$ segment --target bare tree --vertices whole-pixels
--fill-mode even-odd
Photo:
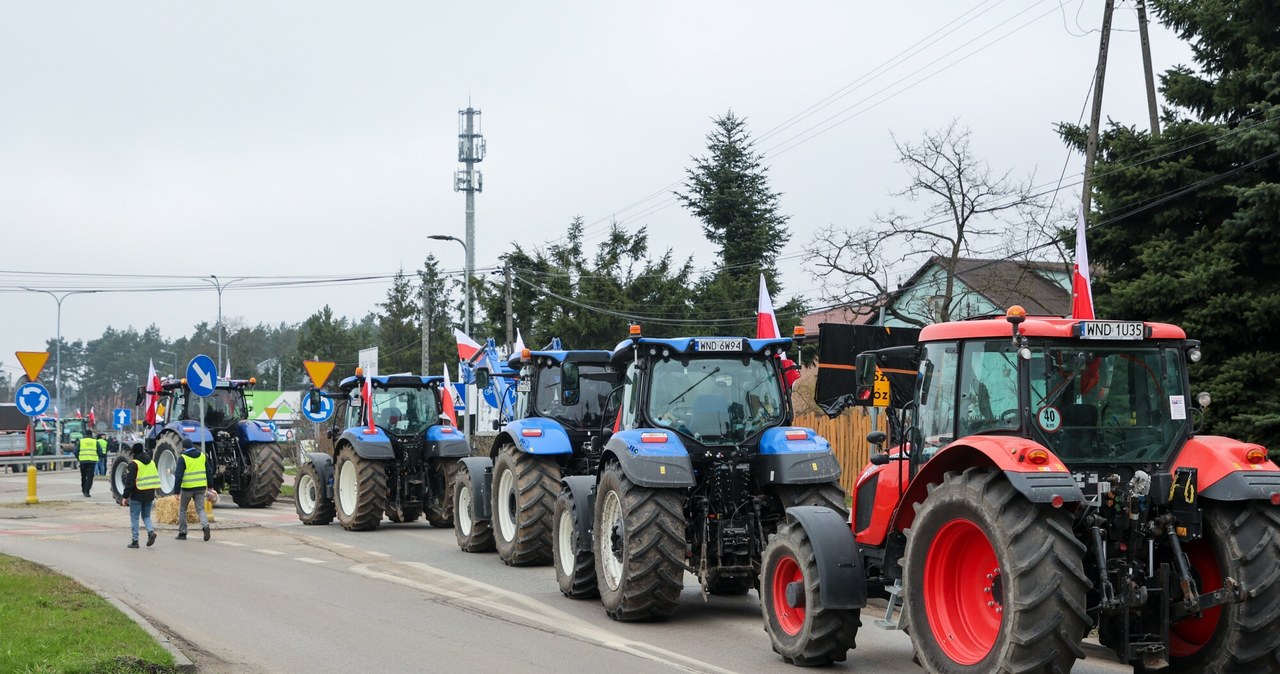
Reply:
[[[997,177],[970,151],[970,130],[953,121],[944,129],[926,133],[919,143],[893,142],[911,179],[907,187],[894,195],[921,207],[910,217],[892,209],[887,215],[877,214],[869,227],[862,229],[829,227],[815,234],[805,249],[816,261],[815,279],[825,283],[824,301],[856,307],[880,306],[897,319],[916,326],[950,319],[963,298],[956,288],[955,277],[957,263],[964,258],[987,256],[1030,232],[1044,232],[1033,214],[1044,209],[1027,182],[1011,182],[1008,172]],[[938,292],[926,309],[894,305],[897,280],[889,277],[906,269],[915,270],[933,258],[943,270]],[[980,253],[977,246],[989,247]]]

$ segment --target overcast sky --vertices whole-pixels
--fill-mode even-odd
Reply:
[[[692,255],[698,268],[715,262],[695,220],[664,195],[623,210],[654,193],[665,195],[704,147],[712,119],[732,108],[759,140],[791,229],[777,301],[819,292],[799,251],[817,229],[828,225],[859,226],[878,211],[911,209],[890,195],[906,184],[889,134],[911,141],[956,119],[972,129],[973,152],[996,169],[1052,183],[1069,157],[1052,125],[1079,119],[1096,62],[1102,3],[984,0],[913,2],[322,2],[63,2],[0,0],[0,224],[6,253],[0,265],[0,358],[6,374],[17,375],[15,350],[39,350],[55,333],[55,302],[47,295],[9,290],[21,285],[44,288],[137,285],[140,281],[84,281],[40,272],[146,273],[216,276],[385,273],[416,269],[430,252],[461,269],[461,246],[426,239],[427,234],[464,235],[464,197],[453,191],[459,108],[478,107],[489,152],[481,166],[485,191],[477,196],[477,267],[491,265],[513,240],[533,248],[562,235],[573,216],[585,217],[590,244],[612,217],[649,228],[653,247]],[[62,335],[69,341],[98,337],[106,326],[156,326],[170,339],[216,317],[217,297],[211,286],[198,292],[73,295],[62,304]],[[340,315],[362,316],[384,297],[387,283],[279,290],[227,289],[223,295],[223,317],[254,323],[298,322],[328,302]],[[1131,0],[1118,2],[1103,109],[1111,119],[1145,128],[1147,118],[1136,17]],[[1189,48],[1157,23],[1151,26],[1155,71],[1190,62]],[[780,133],[769,131],[842,91],[844,96]],[[1071,157],[1067,181],[1082,169],[1082,158]]]

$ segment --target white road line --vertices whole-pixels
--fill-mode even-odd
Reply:
[[[282,556],[287,553],[268,549],[257,549],[254,551],[264,554],[276,556]]]
[[[246,544],[238,542],[233,541],[229,541],[219,540],[218,543],[225,545],[237,547],[246,547]]]
[[[346,548],[352,548],[356,546],[337,542],[329,541],[328,544],[333,547]]]
[[[312,558],[302,557],[294,558],[297,561],[313,564],[322,564],[326,561]]]
[[[393,555],[386,553],[375,551],[370,550],[366,550],[365,553],[371,555],[381,557],[390,557]]]

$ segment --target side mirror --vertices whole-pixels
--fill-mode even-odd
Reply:
[[[579,369],[577,363],[566,361],[561,364],[561,376],[560,380],[561,394],[561,403],[567,406],[576,405],[579,399],[580,385]]]
[[[319,415],[322,411],[323,407],[321,399],[321,394],[319,389],[311,388],[308,394],[308,406],[309,412],[313,415]]]
[[[478,389],[487,389],[490,382],[490,372],[486,369],[477,369],[474,373],[476,385]]]
[[[491,425],[493,430],[497,431],[500,427],[500,421],[497,419],[493,419],[495,420],[491,420]]]
[[[877,447],[877,449],[886,441],[887,437],[885,433],[877,430],[869,432],[866,437],[867,442]]]
[[[922,359],[919,364],[917,376],[918,382],[917,400],[919,405],[923,405],[927,404],[927,397],[931,381],[932,369],[932,362]]]
[[[858,355],[855,362],[856,378],[856,388],[855,392],[857,401],[861,404],[871,404],[873,400],[877,358],[873,353],[864,353]]]
[[[135,406],[141,406],[145,402],[146,394],[144,386],[138,386],[137,392]]]

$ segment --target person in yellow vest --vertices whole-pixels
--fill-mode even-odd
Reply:
[[[139,519],[141,518],[147,532],[147,547],[152,546],[157,538],[151,516],[156,490],[160,484],[160,477],[151,455],[140,443],[133,447],[134,459],[125,468],[121,506],[129,506],[132,538],[127,548],[139,549]]]
[[[210,527],[204,507],[205,493],[208,483],[207,478],[206,455],[188,439],[184,438],[182,442],[184,452],[179,456],[174,474],[175,483],[181,486],[178,515],[179,531],[176,540],[187,540],[187,504],[193,501],[202,527],[203,540],[208,541],[210,537]]]
[[[89,498],[93,483],[95,469],[99,458],[98,440],[90,433],[86,433],[78,442],[78,451],[77,456],[80,466],[82,496]]]

